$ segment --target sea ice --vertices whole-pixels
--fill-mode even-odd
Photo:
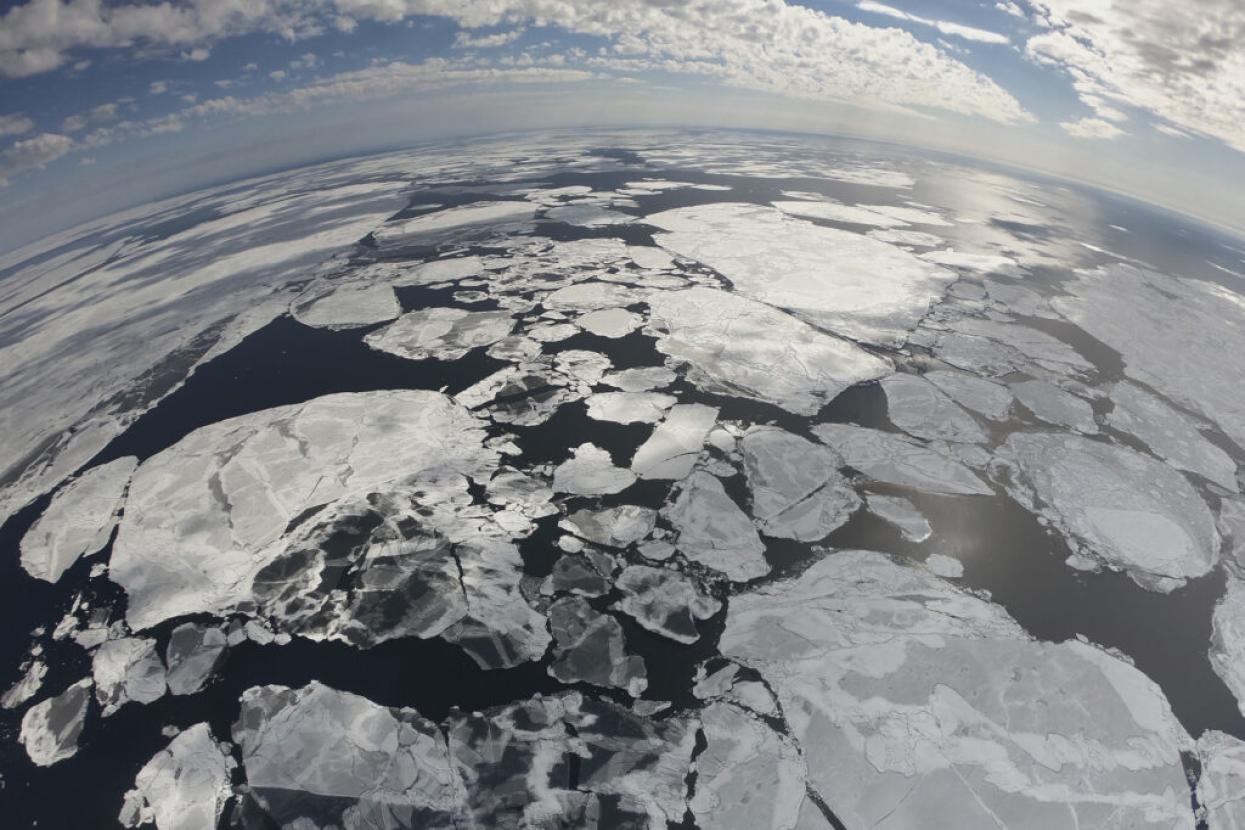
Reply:
[[[622,548],[642,539],[652,532],[656,519],[656,511],[650,508],[634,505],[621,505],[599,510],[580,510],[570,514],[560,523],[561,527],[593,543],[609,547]]]
[[[364,327],[395,319],[401,312],[401,306],[391,286],[362,281],[336,285],[326,281],[328,285],[318,285],[303,294],[291,304],[291,314],[300,322],[312,327],[334,329],[347,329]]]
[[[526,223],[536,216],[538,207],[527,201],[488,201],[468,204],[426,213],[408,219],[386,223],[371,234],[379,246],[388,248],[415,245],[433,245],[486,230],[496,232],[513,229]]]
[[[76,754],[90,698],[91,679],[87,678],[72,685],[60,694],[36,704],[27,711],[22,719],[19,738],[32,762],[39,766],[50,766]]]
[[[167,669],[166,678],[170,692],[175,695],[194,694],[202,688],[220,663],[226,648],[226,636],[222,628],[191,623],[183,623],[171,632],[165,654]]]
[[[128,702],[149,703],[161,698],[167,690],[165,667],[156,649],[156,640],[146,638],[128,637],[105,641],[94,653],[92,667],[96,696],[102,707],[102,715],[110,716]]]
[[[1212,632],[1209,656],[1212,667],[1236,698],[1240,710],[1245,715],[1245,581],[1231,574],[1227,579],[1224,593],[1215,606],[1212,621]]]
[[[626,654],[622,626],[614,617],[597,612],[582,598],[572,596],[557,600],[547,610],[554,641],[553,661],[548,670],[550,675],[565,683],[584,682],[603,687],[624,689],[633,697],[639,697],[647,686],[647,676],[643,658]]]
[[[936,385],[921,376],[897,373],[882,379],[880,383],[886,396],[888,417],[895,426],[917,438],[973,443],[985,442],[987,437],[975,420]]]
[[[1048,518],[1075,551],[1128,574],[1144,588],[1167,592],[1207,572],[1217,563],[1220,540],[1209,508],[1184,477],[1167,465],[1127,448],[1069,434],[1023,433],[1011,435],[995,456],[1009,493],[1024,505]]]
[[[160,830],[205,830],[218,826],[226,803],[232,794],[231,775],[236,764],[226,747],[213,740],[208,723],[199,723],[177,734],[167,747],[150,759],[137,774],[134,789],[127,793],[120,818],[122,826],[135,827],[150,823]]]
[[[932,530],[928,521],[910,501],[901,497],[869,494],[866,501],[870,512],[898,528],[905,539],[914,543],[922,543],[932,535]]]
[[[54,583],[81,557],[91,555],[104,547],[116,525],[130,479],[138,462],[134,456],[126,456],[90,469],[58,491],[44,512],[23,537],[20,544],[22,566],[32,576]]]
[[[788,217],[775,208],[735,203],[719,203],[674,209],[646,217],[644,221],[665,231],[654,238],[664,248],[709,266],[730,280],[735,290],[743,296],[787,310],[815,326],[855,340],[890,346],[899,345],[955,279],[954,273],[918,258],[902,248],[856,233],[821,226]],[[803,206],[824,204],[795,202]]]
[[[847,341],[824,334],[782,311],[728,292],[701,287],[681,291],[659,292],[648,299],[652,315],[649,324],[659,339],[657,348],[675,361],[689,363],[688,379],[706,391],[768,402],[800,415],[813,415],[847,387],[888,374],[893,369],[889,361],[875,356]]]
[[[1095,434],[1098,430],[1092,406],[1086,401],[1045,380],[1037,379],[1009,384],[1010,388],[1016,399],[1039,419],[1048,423],[1069,428],[1085,434]]]
[[[818,541],[843,524],[860,505],[859,498],[839,470],[843,462],[835,452],[827,447],[773,426],[753,426],[744,433],[740,446],[746,475],[751,494],[753,516],[762,532],[769,536],[806,541]]]
[[[663,419],[666,411],[678,401],[675,396],[661,393],[645,392],[604,392],[594,394],[585,399],[588,410],[588,416],[596,420],[620,423],[655,423]]]
[[[1206,826],[1212,830],[1245,830],[1245,741],[1216,730],[1207,730],[1197,740],[1197,752],[1201,767],[1200,776],[1197,783],[1197,802],[1205,812]]]
[[[637,480],[635,474],[628,469],[615,467],[609,452],[589,443],[585,443],[571,450],[572,456],[554,469],[554,491],[582,495],[599,495],[621,492]]]
[[[968,373],[948,370],[936,370],[925,373],[924,378],[937,386],[961,406],[995,421],[1005,421],[1010,413],[1014,397],[1006,386]]]
[[[505,337],[512,331],[514,320],[508,311],[468,311],[456,308],[427,308],[405,314],[389,325],[366,336],[363,341],[371,348],[412,360],[433,358],[444,361],[452,361],[460,359],[473,349],[491,345]]]
[[[705,438],[714,425],[718,412],[717,408],[699,404],[680,404],[672,407],[664,419],[654,430],[648,439],[637,450],[631,464],[631,469],[640,479],[681,479],[688,475],[703,449]]]
[[[619,574],[616,586],[623,596],[617,604],[619,610],[635,619],[642,627],[680,643],[693,643],[699,638],[695,621],[709,619],[721,609],[721,603],[702,592],[694,580],[670,569],[639,565],[629,565]]]
[[[718,479],[705,471],[696,471],[681,482],[674,502],[663,509],[663,515],[676,530],[675,544],[679,552],[691,560],[723,574],[732,581],[743,582],[769,574],[770,567],[764,556],[765,548],[747,516],[729,496]]]
[[[640,326],[644,322],[642,317],[623,308],[607,308],[593,311],[575,318],[575,324],[587,332],[600,336],[613,339],[623,337]]]
[[[1202,436],[1193,419],[1177,410],[1156,396],[1131,383],[1119,382],[1110,387],[1109,394],[1114,407],[1107,415],[1106,425],[1137,437],[1158,456],[1176,468],[1198,474],[1231,492],[1240,492],[1236,477],[1237,467],[1231,456]]]
[[[903,565],[877,552],[845,551],[828,554],[799,576],[732,598],[720,644],[721,654],[759,672],[777,694],[795,743],[803,751],[808,783],[847,827],[998,827],[1193,828],[1181,753],[1193,748],[1158,686],[1124,660],[1082,641],[1047,643],[1032,640],[1002,609],[919,568]]]
[[[994,490],[962,463],[929,447],[900,435],[848,424],[828,423],[813,426],[814,434],[843,457],[845,463],[875,481],[937,493],[956,495],[994,495]]]
[[[638,367],[630,369],[609,372],[602,377],[601,382],[609,386],[629,392],[639,392],[668,387],[677,379],[677,375],[666,367]]]

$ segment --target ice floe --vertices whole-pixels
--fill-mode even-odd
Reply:
[[[1154,395],[1131,383],[1119,382],[1108,389],[1113,408],[1106,417],[1107,425],[1137,438],[1158,456],[1176,468],[1197,474],[1232,492],[1238,492],[1237,465],[1229,455],[1206,439],[1200,432],[1195,421]]]
[[[888,417],[895,426],[917,438],[958,442],[978,443],[986,441],[986,435],[974,419],[938,386],[920,376],[897,373],[881,379],[881,386],[886,396]]]
[[[1123,356],[1126,374],[1187,409],[1209,419],[1240,447],[1245,448],[1245,397],[1239,393],[1245,385],[1245,362],[1223,359],[1224,355],[1245,354],[1245,296],[1209,282],[1171,277],[1121,263],[1078,273],[1078,278],[1065,284],[1068,295],[1051,300],[1057,311]]]
[[[676,531],[675,545],[679,552],[690,560],[723,574],[732,581],[747,581],[768,574],[770,567],[764,556],[765,548],[749,518],[729,496],[718,479],[706,471],[696,471],[680,483],[674,501],[663,509],[663,514]]]
[[[468,311],[456,308],[427,308],[405,314],[389,325],[364,337],[364,342],[372,348],[412,360],[432,358],[444,361],[452,361],[460,359],[473,349],[491,345],[509,334],[515,322],[508,311]]]
[[[0,696],[0,707],[9,710],[17,708],[38,693],[48,669],[46,662],[37,659],[30,661],[21,678]]]
[[[91,555],[104,547],[116,525],[130,479],[137,464],[137,458],[126,456],[90,469],[58,491],[44,512],[22,539],[20,545],[22,567],[32,576],[54,583],[81,557]]]
[[[806,541],[818,541],[843,524],[860,505],[860,500],[839,470],[844,462],[832,449],[776,427],[758,426],[746,430],[739,445],[751,496],[751,510],[761,532],[769,536]]]
[[[308,511],[389,482],[438,468],[483,477],[496,465],[497,453],[485,448],[483,424],[443,395],[425,391],[384,391],[338,394],[229,419],[197,430],[171,447],[145,460],[134,475],[124,516],[113,549],[109,575],[128,593],[127,621],[138,631],[170,618],[193,613],[222,613],[250,599],[251,583],[264,568],[286,552],[288,525]]]
[[[680,404],[671,407],[665,418],[654,430],[648,439],[637,450],[631,464],[631,469],[640,479],[680,479],[688,475],[702,451],[706,437],[716,421],[718,409],[701,404]]]
[[[949,579],[959,578],[963,576],[964,570],[963,563],[952,557],[937,553],[933,553],[928,556],[924,562],[926,568],[938,576]]]
[[[487,231],[496,232],[512,230],[535,218],[538,208],[528,201],[490,201],[468,204],[422,214],[412,218],[390,222],[375,230],[372,235],[376,242],[383,247],[419,245],[433,245]]]
[[[656,519],[656,511],[651,508],[635,505],[621,505],[599,510],[580,510],[570,514],[559,525],[565,529],[595,544],[611,547],[621,548],[646,537],[653,530]]]
[[[363,327],[393,320],[401,314],[401,306],[391,286],[361,281],[337,286],[315,288],[303,294],[291,304],[291,314],[300,322],[313,327],[335,329],[347,329]]]
[[[186,623],[177,627],[171,632],[165,652],[165,663],[167,667],[166,681],[170,692],[175,695],[185,695],[197,693],[212,675],[223,658],[227,643],[225,632],[220,627]]]
[[[1009,416],[1014,398],[1006,386],[967,373],[947,370],[935,370],[926,373],[923,377],[938,387],[961,406],[995,421],[1004,421]]]
[[[1205,814],[1206,826],[1212,830],[1242,830],[1245,826],[1245,741],[1216,730],[1207,730],[1197,740],[1197,753],[1201,768],[1197,784],[1197,802]]]
[[[869,494],[865,499],[870,512],[899,529],[905,539],[914,543],[922,543],[932,535],[932,529],[927,519],[910,501],[901,497],[875,494]]]
[[[1091,404],[1045,380],[1036,379],[1009,384],[1010,388],[1016,399],[1039,419],[1048,423],[1069,428],[1085,434],[1096,434],[1098,430]]]
[[[612,616],[598,612],[580,597],[566,597],[553,603],[547,611],[554,641],[553,660],[548,670],[550,675],[565,683],[583,682],[598,686],[622,689],[637,698],[647,687],[647,674],[642,657],[627,654],[621,624]]]
[[[824,334],[781,311],[732,293],[696,286],[685,291],[663,292],[650,296],[648,301],[652,314],[649,324],[659,337],[658,348],[675,361],[689,364],[688,380],[710,392],[749,398],[771,403],[800,415],[812,415],[850,385],[884,376],[893,369],[890,363],[847,341]]]
[[[1065,537],[1074,552],[1127,574],[1141,586],[1166,593],[1207,572],[1217,563],[1220,541],[1210,509],[1182,475],[1166,465],[1130,449],[1073,435],[1050,433],[1024,433],[1011,435],[995,456],[1009,494],[1046,519]]]
[[[600,336],[614,339],[623,337],[643,324],[643,318],[639,315],[622,308],[607,308],[592,311],[575,319],[575,324],[587,332]]]
[[[571,450],[571,457],[557,466],[554,472],[554,491],[582,495],[597,495],[617,493],[625,489],[635,482],[636,476],[631,470],[614,466],[610,453],[590,443],[585,443]]]
[[[126,827],[137,827],[143,824],[154,824],[157,830],[204,830],[218,826],[226,803],[232,795],[231,776],[236,763],[226,747],[213,739],[208,723],[199,723],[179,733],[168,745],[145,764],[136,777],[134,789],[127,793],[120,817],[121,824]]]
[[[665,367],[639,367],[606,373],[601,379],[601,383],[629,392],[639,392],[668,387],[677,379],[677,374]]]
[[[629,565],[618,575],[616,586],[623,596],[617,604],[619,610],[635,619],[644,628],[681,643],[693,643],[699,638],[695,621],[709,619],[721,609],[721,603],[704,593],[694,580],[675,571],[643,565]]]
[[[645,222],[666,231],[655,236],[657,243],[677,254],[702,262],[725,276],[742,296],[783,308],[814,325],[852,339],[888,345],[899,345],[956,277],[952,272],[917,258],[902,248],[862,235],[789,218],[773,208],[734,203],[719,203],[670,210],[646,217]]]
[[[549,576],[541,585],[541,593],[547,595],[567,593],[588,597],[602,597],[610,591],[613,583],[612,575],[617,565],[609,555],[595,550],[586,550],[581,553],[563,555],[555,563]]]
[[[803,750],[808,783],[847,827],[893,826],[898,827],[1193,827],[1181,755],[1193,746],[1156,685],[1124,660],[1083,642],[1044,643],[1031,640],[999,607],[953,587],[924,569],[902,565],[879,553],[848,551],[828,554],[799,576],[732,598],[720,644],[722,654],[758,671],[778,695],[794,740]]]
[[[828,423],[812,427],[814,434],[843,457],[845,463],[875,481],[937,493],[956,495],[993,495],[994,490],[961,462],[930,447],[900,435],[848,424]]]
[[[109,717],[128,702],[149,703],[161,698],[167,692],[166,669],[156,649],[156,640],[140,637],[126,637],[105,641],[93,654],[92,669],[96,696],[102,708],[102,714]]]
[[[1245,581],[1231,575],[1226,581],[1225,592],[1215,606],[1212,621],[1212,633],[1209,654],[1211,666],[1235,696],[1239,709],[1245,715]]]
[[[663,419],[666,411],[678,401],[675,396],[662,393],[644,392],[603,392],[594,394],[585,399],[588,410],[588,416],[596,420],[620,423],[655,423]]]
[[[71,685],[62,693],[32,706],[25,714],[21,722],[19,738],[32,762],[39,766],[50,766],[76,754],[90,699],[91,680],[87,678]]]

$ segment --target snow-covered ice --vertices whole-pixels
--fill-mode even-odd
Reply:
[[[64,692],[40,702],[29,709],[22,718],[19,738],[32,762],[39,766],[50,766],[76,754],[90,699],[91,680],[87,678],[68,687]]]
[[[588,415],[591,419],[620,423],[655,423],[661,420],[678,399],[674,396],[662,393],[646,392],[601,392],[589,396],[585,400],[588,410]]]
[[[802,541],[818,541],[844,523],[860,505],[859,498],[839,470],[843,462],[835,452],[827,447],[773,426],[753,426],[745,432],[739,446],[751,495],[751,511],[760,529],[765,535]]]
[[[986,435],[973,418],[939,387],[920,376],[896,373],[882,379],[880,384],[886,396],[888,418],[900,429],[917,438],[958,442],[978,443],[986,441]]]
[[[866,499],[867,506],[870,512],[899,529],[905,539],[914,543],[925,542],[932,534],[932,529],[926,517],[908,500],[903,497],[869,494]]]
[[[471,311],[455,308],[438,308],[434,307],[406,313],[392,323],[368,335],[363,340],[371,348],[413,360],[432,358],[444,361],[452,361],[460,359],[473,349],[491,345],[511,333],[514,323],[511,313],[504,311]]]
[[[695,621],[709,619],[721,609],[721,603],[701,591],[696,581],[673,570],[642,565],[629,565],[619,574],[616,585],[623,598],[616,604],[619,610],[632,617],[644,628],[681,643],[693,643],[699,638]]]
[[[1095,434],[1098,430],[1091,404],[1046,380],[1035,379],[1010,384],[1010,388],[1016,399],[1039,419],[1053,425],[1063,426],[1085,434]]]
[[[558,465],[554,472],[554,491],[582,495],[600,495],[620,492],[635,482],[636,476],[632,471],[614,466],[611,456],[607,451],[588,443],[572,449],[570,458]]]
[[[672,407],[647,440],[637,450],[632,460],[631,469],[640,479],[680,479],[688,475],[702,451],[706,437],[716,421],[718,409],[701,404],[680,404]]]
[[[675,544],[679,552],[689,559],[723,574],[732,581],[743,582],[763,576],[771,570],[764,556],[764,546],[749,518],[729,496],[718,479],[706,471],[696,471],[680,483],[675,500],[661,511],[676,531]]]
[[[136,777],[134,789],[127,793],[120,818],[123,827],[136,827],[151,822],[159,830],[204,830],[218,826],[226,803],[232,794],[231,775],[236,764],[228,749],[213,738],[208,723],[199,723],[178,733],[165,749],[161,750],[144,765]]]
[[[150,703],[162,697],[167,692],[166,669],[156,649],[156,640],[138,637],[128,637],[105,641],[93,654],[92,669],[96,695],[104,716],[111,715],[127,702]]]

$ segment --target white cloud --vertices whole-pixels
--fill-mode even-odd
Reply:
[[[1006,44],[1011,42],[1008,37],[1000,33],[947,21],[942,21],[920,17],[890,6],[871,0],[862,0],[855,5],[862,11],[879,14],[904,21],[935,28],[944,34],[955,36],[974,41],[993,44]]]
[[[998,2],[994,5],[996,9],[1018,18],[1024,19],[1027,16],[1017,3],[1008,1],[1009,2]]]
[[[307,52],[298,58],[289,62],[289,67],[294,70],[313,69],[320,65],[322,62],[316,54],[311,52]]]
[[[78,132],[90,125],[112,121],[118,117],[119,105],[116,101],[97,106],[87,111],[66,118],[62,123],[62,131],[68,133]]]
[[[275,70],[268,73],[268,77],[273,80],[278,82],[284,80],[287,76],[286,71],[282,70]]]
[[[19,113],[4,115],[0,115],[0,137],[5,137],[23,134],[30,131],[34,126],[33,120]]]
[[[77,48],[180,47],[189,56],[216,39],[262,30],[293,40],[351,21],[399,22],[415,16],[439,16],[470,30],[532,24],[615,41],[625,37],[639,46],[660,71],[711,77],[731,86],[804,98],[851,102],[868,105],[929,107],[1011,123],[1033,120],[1010,93],[939,48],[898,29],[866,26],[781,0],[547,0],[230,0],[190,0],[177,4],[104,4],[96,0],[29,0],[0,17],[0,74],[27,75],[61,66]],[[957,27],[945,33],[982,38],[999,37],[970,27]]]
[[[169,88],[169,83],[166,81],[152,81],[149,86],[149,94],[158,95],[166,93]]]
[[[258,64],[253,62],[249,62],[243,66],[243,72],[253,72],[258,70]]]
[[[209,49],[204,47],[197,47],[183,52],[181,56],[183,60],[194,62],[201,62],[205,61],[210,57],[211,53]]]
[[[525,28],[520,28],[509,31],[496,33],[491,35],[473,36],[468,32],[464,31],[457,33],[454,43],[454,48],[465,49],[485,49],[496,48],[512,43],[520,38],[525,32]]]
[[[0,153],[0,183],[6,184],[14,176],[33,169],[39,169],[69,152],[74,144],[73,138],[53,133],[42,133],[29,139],[18,141]]]
[[[94,165],[96,162],[96,158],[88,156],[84,156],[79,158],[79,166],[85,167]]]
[[[1148,111],[1183,130],[1217,138],[1238,150],[1245,151],[1245,4],[1237,0],[1201,0],[1193,5],[1162,0],[1097,0],[1090,5],[1082,0],[1042,0],[1038,5],[1050,30],[1029,39],[1025,49],[1034,60],[1065,69],[1081,97],[1125,104]]]
[[[1071,136],[1078,138],[1098,140],[1109,139],[1123,135],[1125,132],[1108,121],[1096,118],[1083,118],[1076,121],[1061,122],[1060,127]]]

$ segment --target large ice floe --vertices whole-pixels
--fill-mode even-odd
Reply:
[[[1149,457],[1124,447],[1069,434],[1047,433],[1023,433],[1011,435],[996,455],[996,470],[1013,496],[1063,534],[1076,556],[1124,572],[1145,588],[1167,592],[1209,571],[1218,560],[1220,539],[1209,507],[1180,473]]]
[[[680,483],[673,501],[662,512],[676,531],[675,547],[687,558],[724,575],[732,581],[746,581],[763,576],[771,570],[764,556],[765,548],[749,518],[730,497],[719,480],[708,472],[698,469]]]
[[[857,470],[870,479],[889,484],[951,495],[992,495],[995,491],[975,473],[956,459],[934,448],[897,434],[848,424],[827,423],[814,426],[812,431],[822,441],[842,456],[846,465]]]
[[[511,314],[505,311],[468,311],[456,308],[428,308],[404,314],[391,324],[367,336],[364,341],[372,348],[412,360],[434,358],[444,361],[457,360],[473,349],[491,345],[509,334],[514,324]]]
[[[279,686],[256,687],[245,692],[233,739],[240,745],[250,805],[283,827],[396,829],[408,827],[548,827],[566,821],[593,827],[607,815],[620,826],[659,827],[681,819],[685,806],[685,781],[697,733],[694,722],[676,717],[653,723],[614,704],[567,692],[468,715],[454,715],[438,727],[411,709],[384,707],[358,696],[313,683],[297,690]]]
[[[801,575],[732,599],[720,645],[722,654],[756,670],[776,692],[803,759],[769,739],[772,750],[741,752],[739,758],[770,759],[748,778],[780,780],[793,801],[754,826],[793,827],[800,778],[829,805],[846,827],[999,827],[1192,828],[1193,819],[1180,755],[1194,744],[1175,719],[1159,687],[1121,658],[1083,642],[1044,643],[1032,640],[999,607],[956,588],[932,574],[873,552],[847,551],[828,554]],[[701,826],[719,826],[708,812]]]
[[[698,286],[687,290],[656,293],[647,300],[652,314],[649,324],[658,336],[658,348],[676,362],[689,364],[688,379],[710,392],[749,398],[771,403],[797,414],[811,415],[849,386],[889,374],[891,363],[847,341],[826,334],[777,309],[729,292]]]
[[[706,264],[729,279],[735,291],[744,296],[788,310],[813,325],[853,339],[888,345],[899,345],[955,278],[953,273],[918,258],[899,247],[855,233],[820,226],[786,216],[776,208],[736,203],[720,203],[671,210],[646,217],[644,221],[665,231],[655,236],[657,243],[675,253]]]

